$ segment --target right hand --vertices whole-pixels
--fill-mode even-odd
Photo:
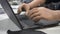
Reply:
[[[36,22],[37,22],[42,19],[50,21],[54,20],[58,20],[57,14],[58,16],[57,12],[56,12],[53,10],[51,10],[47,8],[43,7],[38,7],[40,8],[33,8],[33,9],[28,12],[30,13],[27,14],[29,18]]]
[[[24,3],[18,7],[18,9],[17,13],[20,14],[22,10],[22,7],[25,11],[26,9],[26,14],[27,14],[30,8],[30,6],[28,4]]]

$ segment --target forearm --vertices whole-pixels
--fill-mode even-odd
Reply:
[[[57,10],[55,11],[57,20],[59,20],[60,22],[60,10]]]
[[[40,4],[42,4],[46,1],[44,0],[33,0],[32,2],[28,4],[31,8],[38,6]]]

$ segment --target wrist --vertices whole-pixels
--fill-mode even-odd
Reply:
[[[55,16],[58,21],[60,21],[60,11],[55,11]]]
[[[57,11],[57,13],[59,21],[60,21],[60,11]]]
[[[29,2],[28,6],[31,8],[33,8],[33,7]]]

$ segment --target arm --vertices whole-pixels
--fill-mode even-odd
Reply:
[[[32,2],[28,4],[31,8],[38,6],[40,3],[40,5],[44,3],[46,1],[44,0],[33,0]]]
[[[56,19],[60,21],[60,10],[57,10],[55,11],[56,15],[54,15],[58,17],[55,18],[58,18]]]

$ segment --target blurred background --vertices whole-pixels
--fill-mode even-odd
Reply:
[[[14,10],[15,8],[15,12],[16,10],[21,3],[22,3],[21,0],[8,0],[8,1],[13,9]],[[4,13],[4,11],[0,3],[0,14]]]

